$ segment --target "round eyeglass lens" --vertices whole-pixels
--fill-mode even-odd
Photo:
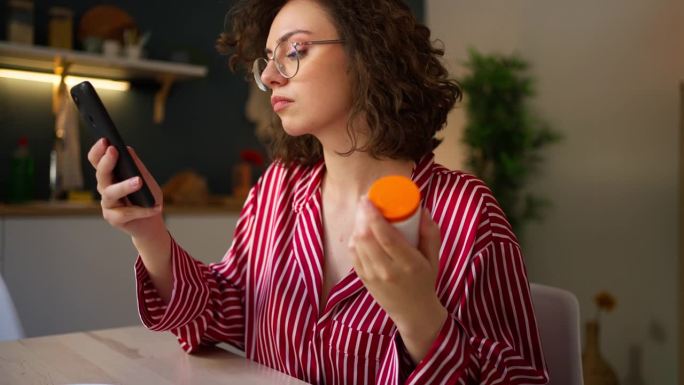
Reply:
[[[286,78],[290,78],[294,77],[298,70],[299,64],[299,53],[295,44],[289,41],[283,41],[277,45],[274,51],[274,61],[279,72]]]
[[[264,58],[259,58],[254,61],[253,66],[253,72],[255,81],[258,87],[263,91],[267,91],[270,89],[262,82],[262,75],[267,65],[268,65],[268,61]]]

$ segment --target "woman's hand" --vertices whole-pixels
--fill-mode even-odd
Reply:
[[[132,205],[128,202],[127,195],[139,190],[143,186],[139,176],[114,183],[113,170],[118,158],[118,152],[114,146],[109,146],[103,137],[93,145],[88,154],[88,159],[96,170],[97,190],[101,195],[102,216],[112,226],[121,230],[134,237],[146,237],[158,234],[160,230],[166,231],[162,217],[162,207],[163,197],[160,187],[134,152],[132,148],[128,147],[130,153],[154,197],[156,204],[151,208],[145,208]]]
[[[355,227],[350,244],[353,266],[357,274],[373,297],[394,322],[408,351],[415,362],[419,362],[425,355],[440,331],[448,314],[446,310],[441,304],[435,290],[435,285],[439,267],[439,254],[441,243],[439,227],[430,217],[426,210],[422,210],[420,228],[420,241],[417,249],[410,245],[401,233],[386,221],[367,198],[363,197],[357,212]]]
[[[171,237],[167,230],[162,216],[163,196],[161,188],[138,157],[132,147],[128,149],[155,200],[155,206],[151,208],[139,207],[131,204],[125,196],[139,190],[142,186],[142,181],[139,176],[115,183],[113,181],[113,170],[118,157],[118,153],[115,147],[108,145],[105,139],[101,139],[89,150],[88,159],[96,170],[97,189],[101,196],[102,215],[109,224],[131,235],[133,244],[138,251],[149,276],[163,301],[169,303],[173,287],[173,279],[170,252]]]

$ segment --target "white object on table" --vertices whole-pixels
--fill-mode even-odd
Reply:
[[[0,276],[0,341],[13,340],[24,338],[24,332],[13,302],[6,285],[2,276]]]

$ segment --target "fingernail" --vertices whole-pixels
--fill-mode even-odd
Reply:
[[[140,177],[135,177],[130,180],[130,185],[134,187],[138,186],[140,182]]]

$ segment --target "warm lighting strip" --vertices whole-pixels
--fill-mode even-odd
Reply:
[[[60,81],[60,76],[53,74],[37,72],[4,69],[0,69],[0,77],[14,79],[50,83],[54,85],[58,85]],[[94,78],[89,78],[74,76],[66,76],[65,81],[66,85],[70,87],[87,80],[97,89],[102,89],[120,91],[127,91],[130,87],[130,83],[126,81],[118,81],[106,79]]]

